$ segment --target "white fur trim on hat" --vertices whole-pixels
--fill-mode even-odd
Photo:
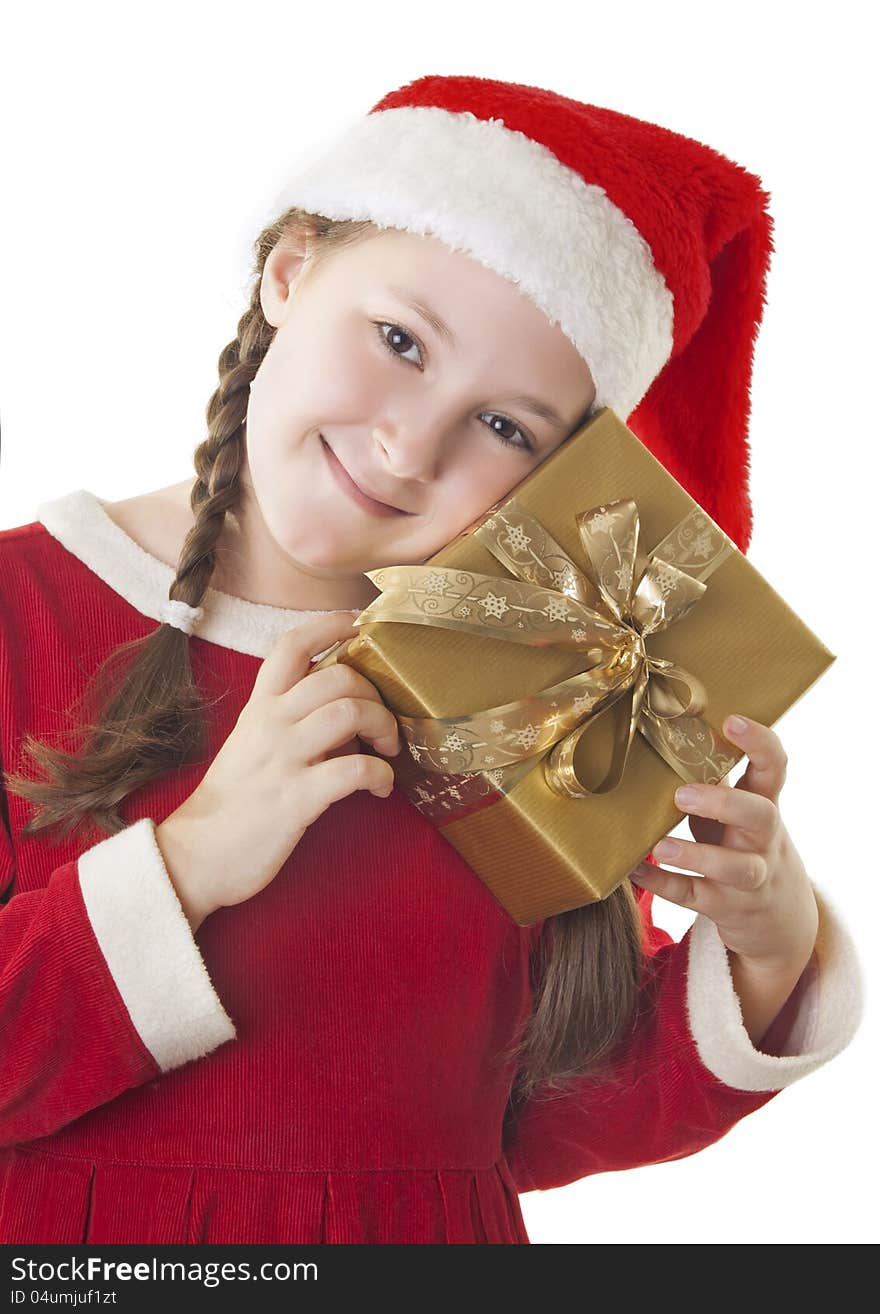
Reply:
[[[609,407],[626,420],[670,357],[673,343],[673,299],[643,235],[599,186],[587,183],[544,145],[494,119],[480,120],[470,112],[454,113],[435,107],[403,107],[373,112],[346,127],[319,159],[311,161],[286,184],[276,203],[281,209],[297,206],[333,219],[370,220],[380,227],[432,235],[518,285],[568,337],[588,365],[597,388],[595,408]]]

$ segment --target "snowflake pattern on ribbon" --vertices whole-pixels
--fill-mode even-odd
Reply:
[[[411,621],[512,640],[523,630],[522,642],[567,644],[584,653],[584,672],[505,706],[463,716],[434,719],[399,717],[410,759],[422,773],[410,797],[428,816],[455,815],[494,794],[505,794],[539,761],[552,762],[561,782],[572,765],[564,759],[589,719],[629,690],[640,661],[649,677],[638,727],[669,764],[687,779],[721,780],[736,760],[699,714],[681,714],[688,696],[685,672],[644,652],[642,635],[671,623],[699,600],[707,579],[734,547],[725,534],[697,508],[674,528],[639,569],[639,585],[634,589],[638,533],[637,504],[626,500],[596,507],[577,518],[589,557],[586,574],[548,534],[545,527],[512,498],[477,528],[474,536],[512,573],[510,581],[451,568],[387,567],[367,575],[383,592],[361,618]],[[642,618],[636,627],[621,602],[629,598]]]

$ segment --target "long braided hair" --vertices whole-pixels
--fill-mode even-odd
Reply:
[[[27,736],[21,748],[42,773],[42,779],[4,772],[6,788],[36,806],[21,835],[26,838],[52,830],[64,836],[90,826],[103,835],[119,832],[126,825],[116,810],[121,801],[144,784],[201,757],[206,749],[206,700],[192,674],[188,634],[164,622],[143,638],[119,645],[92,676],[73,712],[78,747],[69,752]],[[612,1057],[634,1027],[643,957],[643,934],[638,902],[628,880],[606,899],[547,920],[531,963],[534,1006],[522,1034],[496,1060],[517,1063],[510,1106],[537,1097],[551,1098],[577,1080],[613,1081]],[[189,499],[195,519],[181,549],[169,598],[200,606],[215,568],[215,551],[228,511],[234,514],[242,499],[241,472],[245,455],[245,425],[250,387],[276,332],[264,316],[259,293],[266,259],[279,242],[306,240],[316,263],[341,246],[367,239],[378,231],[370,221],[337,221],[293,207],[263,229],[256,242],[250,301],[238,324],[237,335],[218,356],[219,383],[206,408],[208,435],[194,451],[195,478]]]

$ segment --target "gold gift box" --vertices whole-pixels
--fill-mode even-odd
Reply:
[[[644,637],[644,652],[686,669],[698,681],[705,699],[700,715],[726,753],[710,759],[717,771],[686,777],[721,780],[744,756],[720,731],[725,717],[735,710],[771,727],[837,659],[612,410],[605,409],[575,433],[511,492],[422,566],[511,579],[500,560],[473,535],[507,507],[520,506],[539,521],[573,562],[584,570],[585,554],[576,515],[590,509],[632,498],[639,514],[636,583],[656,548],[695,513],[725,544],[701,597],[675,624]],[[392,763],[397,785],[464,858],[514,920],[524,926],[608,896],[683,816],[672,797],[682,778],[641,732],[633,734],[620,783],[607,792],[566,798],[548,785],[541,754],[520,765],[510,789],[467,790],[476,777],[428,771],[414,759],[407,742]],[[447,718],[512,703],[585,671],[585,654],[560,645],[534,646],[431,626],[427,617],[415,623],[369,620],[382,594],[360,615],[358,636],[334,647],[314,669],[342,660],[367,677],[397,717]],[[581,774],[600,782],[612,755],[616,732],[612,716],[596,714],[577,752]],[[367,574],[381,588],[382,570]]]

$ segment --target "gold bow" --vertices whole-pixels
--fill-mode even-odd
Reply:
[[[506,794],[540,756],[547,784],[560,796],[576,798],[607,793],[620,783],[636,728],[683,780],[717,783],[737,762],[701,714],[706,704],[705,688],[695,676],[675,663],[649,655],[644,638],[682,620],[706,592],[706,580],[735,547],[710,517],[696,508],[655,548],[636,581],[639,516],[635,500],[620,500],[576,514],[587,569],[581,570],[530,513],[512,498],[473,534],[517,578],[511,579],[437,566],[392,565],[365,574],[383,592],[358,616],[357,625],[388,621],[436,626],[534,646],[560,645],[583,652],[586,664],[582,673],[519,700],[473,713],[441,718],[396,717],[410,753],[423,771],[464,776],[487,775],[497,790]],[[601,712],[617,707],[612,760],[602,782],[590,788],[574,764],[579,743]]]

